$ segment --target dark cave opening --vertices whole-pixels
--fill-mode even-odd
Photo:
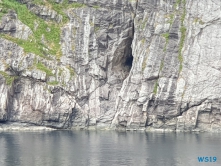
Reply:
[[[117,50],[115,51],[115,55],[112,61],[112,67],[113,75],[115,75],[117,79],[124,80],[129,74],[131,70],[133,63],[133,58],[131,45],[132,45],[133,38],[129,37],[130,38],[127,38],[120,43]]]
[[[131,47],[132,43],[132,38],[129,38],[126,43],[127,43],[125,48],[124,51],[124,55],[122,56],[121,65],[123,69],[124,67],[124,70],[128,72],[128,75],[132,67],[133,62],[132,49]]]
[[[133,56],[131,54],[128,56],[126,56],[126,60],[124,64],[125,66],[129,67],[130,70],[132,68],[133,60]]]
[[[133,57],[133,53],[132,46],[134,35],[134,24],[132,20],[131,23],[131,28],[128,32],[127,37],[125,36],[117,46],[117,49],[115,50],[114,57],[112,61],[112,72],[116,79],[120,80],[120,82],[127,78],[132,68],[134,58]]]

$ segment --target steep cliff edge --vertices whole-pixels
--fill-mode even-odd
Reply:
[[[42,1],[36,0],[0,0],[0,119],[1,127],[12,125],[25,126],[45,126],[54,128],[85,129],[168,130],[184,131],[221,131],[221,114],[220,110],[221,102],[220,98],[221,87],[219,83],[221,79],[220,46],[220,12],[221,2],[212,0],[205,1],[195,0],[161,0],[157,1],[147,0],[49,0]]]

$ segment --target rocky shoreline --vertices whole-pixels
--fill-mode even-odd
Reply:
[[[159,133],[157,132],[164,133],[168,133],[172,132],[179,133],[205,133],[203,132],[210,133],[221,133],[221,130],[201,130],[197,129],[191,130],[181,130],[163,129],[152,128],[138,129],[126,129],[114,128],[116,129],[110,128],[98,128],[94,127],[82,128],[68,128],[70,129],[55,128],[43,126],[39,126],[28,124],[14,123],[10,123],[12,124],[8,124],[0,125],[0,132],[8,132],[15,131],[20,132],[27,131],[31,132],[54,131],[107,131],[126,132],[154,132]]]

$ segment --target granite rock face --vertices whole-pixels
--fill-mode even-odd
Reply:
[[[19,19],[19,14],[15,10],[11,10],[1,17],[0,27],[0,121],[2,125],[20,124],[26,126],[44,126],[54,128],[83,129],[161,130],[180,131],[221,131],[221,86],[219,82],[221,78],[220,47],[220,37],[221,17],[219,12],[221,4],[218,0],[209,0],[205,2],[198,0],[183,0],[179,1],[171,0],[164,1],[140,0],[70,0],[68,4],[64,0],[49,1],[45,4],[36,4],[30,0],[18,1],[21,5],[25,5],[30,12],[41,19],[49,25],[56,23],[60,28],[60,44],[61,55],[58,60],[53,54],[47,54],[47,48],[43,46],[44,56],[40,56],[36,53],[29,51],[19,41],[32,41],[38,25],[33,29]],[[69,5],[62,14],[54,7],[58,5]],[[42,45],[49,45],[42,34]],[[67,22],[62,21],[64,14],[69,18]],[[50,28],[45,27],[50,34]]]

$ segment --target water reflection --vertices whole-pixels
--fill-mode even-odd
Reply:
[[[212,163],[212,165],[221,165],[220,159],[221,145],[221,134],[211,134],[205,133],[201,134],[179,133],[154,133],[132,132],[97,131],[53,131],[51,132],[22,132],[0,133],[0,166],[56,166],[91,165],[93,166],[124,165],[128,166],[133,165],[162,166],[160,165],[171,166],[194,166],[199,165],[197,158],[199,156],[216,156],[218,159],[216,163]]]

